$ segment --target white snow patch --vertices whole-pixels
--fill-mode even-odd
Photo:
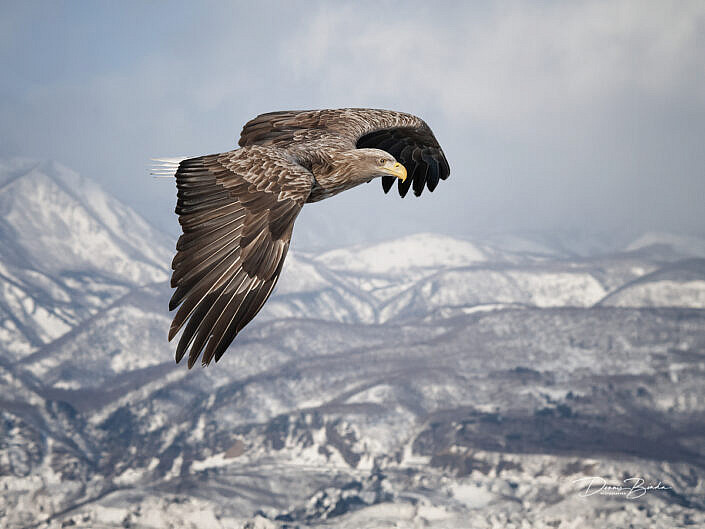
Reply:
[[[52,386],[59,389],[74,390],[79,389],[83,386],[79,381],[75,380],[61,380]]]
[[[513,306],[509,304],[497,303],[492,303],[490,304],[483,304],[471,307],[464,307],[461,309],[464,314],[469,314],[485,312],[489,312],[497,310],[502,310]]]
[[[495,495],[484,488],[474,484],[453,482],[449,487],[455,499],[462,503],[471,509],[478,509],[487,505],[495,499]]]
[[[142,469],[128,468],[122,473],[118,476],[114,478],[114,481],[117,485],[124,486],[136,484],[142,477],[143,473]]]
[[[552,272],[535,273],[520,271],[512,271],[507,274],[513,281],[529,294],[531,303],[539,307],[570,306],[592,306],[606,295],[604,288],[594,277],[586,273],[576,273]]]
[[[198,461],[194,461],[191,465],[191,469],[198,472],[209,468],[220,467],[228,466],[237,460],[230,458],[225,458],[224,453],[220,453],[215,455],[206,458],[206,459]]]
[[[407,274],[413,269],[463,266],[487,260],[485,254],[476,246],[468,242],[441,235],[429,234],[418,234],[370,246],[358,246],[330,251],[318,257],[319,261],[334,270],[346,270],[370,274]]]
[[[174,460],[171,469],[165,473],[164,479],[167,480],[174,478],[180,475],[183,462],[183,457],[180,453]]]

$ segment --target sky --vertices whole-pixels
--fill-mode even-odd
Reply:
[[[177,234],[174,184],[148,177],[149,159],[156,156],[193,156],[235,149],[242,125],[257,114],[276,110],[348,107],[388,108],[417,114],[427,121],[444,149],[452,169],[451,178],[420,198],[384,194],[378,181],[305,208],[296,224],[313,242],[317,233],[324,242],[376,240],[422,231],[462,235],[515,231],[623,233],[633,235],[652,230],[697,234],[705,233],[705,1],[589,1],[585,2],[161,2],[0,2],[0,155],[55,160],[95,180],[168,233]]]

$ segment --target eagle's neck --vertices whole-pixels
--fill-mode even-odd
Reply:
[[[324,151],[317,160],[313,160],[310,169],[314,177],[314,182],[312,190],[307,202],[316,202],[335,195],[372,179],[372,175],[363,174],[355,165],[355,158],[339,151],[328,156]]]

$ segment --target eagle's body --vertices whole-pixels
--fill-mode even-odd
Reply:
[[[442,151],[429,127],[420,118],[399,112],[365,109],[274,112],[258,116],[244,126],[239,142],[240,148],[233,151],[172,162],[166,161],[157,169],[157,174],[175,173],[178,189],[176,210],[183,230],[172,265],[173,271],[171,284],[176,290],[170,302],[170,311],[181,305],[173,321],[169,335],[170,341],[186,322],[176,353],[177,363],[190,347],[188,366],[192,367],[201,352],[203,365],[219,359],[237,334],[258,312],[271,293],[280,274],[289,245],[295,219],[305,203],[322,200],[381,175],[386,193],[398,178],[399,193],[403,198],[411,186],[418,197],[425,186],[432,192],[439,180],[449,177],[450,169]]]

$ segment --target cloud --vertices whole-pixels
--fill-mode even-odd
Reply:
[[[624,98],[639,97],[654,105],[682,99],[702,110],[705,103],[703,84],[705,56],[701,49],[705,15],[703,2],[607,2],[540,3],[516,2],[495,4],[483,12],[460,4],[444,5],[436,11],[428,8],[402,9],[400,4],[386,5],[386,10],[376,13],[350,6],[342,10],[325,4],[290,42],[284,43],[284,52],[295,78],[318,87],[325,94],[347,94],[358,100],[400,98],[416,106],[435,106],[449,119],[464,119],[507,131],[532,132],[537,120],[562,120],[566,114],[594,114],[596,106],[605,109]]]
[[[376,106],[416,112],[427,119],[443,144],[453,169],[447,197],[442,189],[432,197],[439,204],[435,214],[425,209],[424,221],[435,227],[446,221],[445,229],[548,229],[577,228],[633,232],[656,227],[702,231],[703,214],[694,207],[693,197],[705,192],[702,170],[705,157],[694,145],[705,132],[705,5],[701,2],[597,1],[589,2],[558,2],[438,3],[383,3],[377,8],[322,5],[290,39],[282,41],[281,52],[294,86],[306,86],[327,106]],[[411,224],[413,214],[394,209]]]

